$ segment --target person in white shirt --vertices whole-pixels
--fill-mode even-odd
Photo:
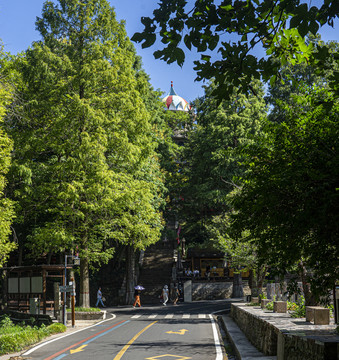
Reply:
[[[162,292],[163,301],[163,305],[166,306],[167,301],[168,303],[168,298],[169,292],[168,287],[169,286],[165,285]]]

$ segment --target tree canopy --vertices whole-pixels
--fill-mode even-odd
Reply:
[[[183,156],[185,160],[183,170],[185,181],[182,195],[184,199],[182,209],[186,222],[185,231],[187,239],[193,242],[208,242],[209,235],[206,231],[206,226],[214,216],[227,213],[230,209],[227,198],[228,194],[242,184],[234,182],[235,177],[239,177],[245,169],[240,163],[241,159],[237,149],[252,141],[252,137],[261,132],[262,122],[266,115],[266,107],[263,97],[263,89],[261,84],[257,81],[251,84],[259,96],[247,95],[233,91],[230,100],[224,100],[219,105],[212,94],[216,86],[214,82],[205,87],[205,95],[196,101],[196,123],[193,129],[189,134],[184,150]]]
[[[42,40],[34,43],[14,64],[20,75],[19,90],[23,103],[20,117],[10,116],[6,122],[14,140],[13,178],[12,193],[17,203],[20,224],[34,254],[69,252],[77,247],[81,258],[81,293],[80,302],[84,306],[89,306],[88,287],[88,265],[106,261],[113,256],[115,242],[119,242],[137,249],[142,249],[158,240],[163,225],[161,213],[163,186],[163,177],[155,150],[162,131],[150,114],[144,101],[147,91],[151,92],[146,79],[138,67],[138,61],[133,46],[127,36],[123,23],[116,20],[114,11],[105,0],[61,0],[57,3],[45,2],[41,17],[36,20],[37,28],[42,36]],[[23,184],[17,174],[24,169],[29,179]]]
[[[239,231],[249,230],[252,238],[257,239],[258,254],[262,260],[284,273],[301,260],[312,272],[313,290],[319,290],[323,293],[330,289],[339,277],[337,260],[339,255],[337,245],[339,232],[338,223],[338,162],[338,102],[333,99],[326,89],[316,88],[294,99],[302,106],[295,108],[286,108],[286,120],[281,123],[268,123],[266,129],[267,136],[259,139],[243,151],[249,171],[244,178],[244,184],[242,190],[234,199],[235,214],[233,227]],[[325,105],[327,101],[333,101],[333,107],[330,111]]]
[[[6,175],[9,170],[11,162],[11,153],[13,146],[13,144],[5,130],[3,124],[3,118],[6,112],[6,108],[12,100],[13,90],[10,83],[2,73],[0,76],[0,255],[0,267],[5,263],[10,252],[14,249],[15,245],[14,243],[9,241],[9,235],[11,232],[11,225],[14,215],[13,202],[10,200],[5,192],[5,188],[7,183]],[[6,61],[2,46],[0,50],[1,62]]]
[[[207,0],[186,1],[182,0],[160,0],[158,8],[153,11],[153,17],[142,17],[141,21],[144,26],[143,32],[134,34],[131,40],[142,43],[143,48],[153,46],[158,36],[164,45],[161,49],[155,51],[154,56],[170,63],[175,61],[181,66],[186,57],[183,49],[196,49],[201,55],[200,60],[195,60],[195,68],[198,80],[215,78],[217,85],[215,93],[221,98],[230,95],[233,88],[238,88],[248,91],[253,78],[274,81],[279,74],[279,68],[287,63],[295,64],[305,62],[316,64],[320,68],[327,68],[325,62],[328,55],[328,49],[316,44],[317,52],[313,52],[313,44],[305,42],[305,36],[309,33],[316,35],[321,27],[325,25],[333,26],[335,20],[339,14],[339,5],[336,0],[320,1],[315,4],[310,5],[300,0],[269,0],[265,1],[253,0],[225,0],[221,1]],[[338,92],[339,73],[336,71],[331,79],[333,91]],[[261,50],[263,55],[257,55]]]

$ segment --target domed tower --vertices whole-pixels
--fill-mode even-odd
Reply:
[[[177,111],[181,111],[188,112],[191,108],[190,104],[183,98],[181,96],[177,95],[173,87],[173,81],[171,81],[171,86],[170,91],[166,97],[164,97],[162,101],[165,103],[166,107],[168,110]]]

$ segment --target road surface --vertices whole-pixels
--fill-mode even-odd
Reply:
[[[131,307],[109,308],[107,319],[88,328],[77,331],[40,344],[23,354],[23,357],[38,360],[82,360],[86,359],[93,360],[182,360],[190,359],[199,360],[220,360],[224,359],[218,335],[217,326],[211,314],[214,312],[229,309],[230,302],[225,301],[207,301],[184,304],[163,306],[160,304],[156,306],[147,306],[135,309]]]

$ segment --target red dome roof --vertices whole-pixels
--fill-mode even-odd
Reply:
[[[168,110],[179,111],[183,111],[188,112],[191,108],[190,104],[183,98],[181,96],[177,95],[173,88],[173,82],[171,82],[171,86],[169,94],[162,100],[165,103]]]

